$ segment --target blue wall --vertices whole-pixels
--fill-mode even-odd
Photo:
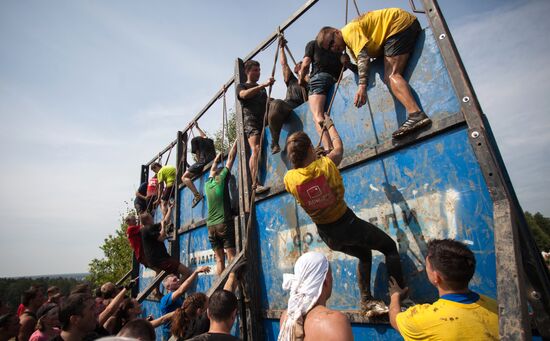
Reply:
[[[349,207],[360,217],[376,225],[392,237],[397,243],[411,298],[417,303],[432,302],[437,298],[437,293],[427,280],[424,268],[427,240],[434,238],[453,238],[467,243],[477,256],[477,269],[471,285],[472,289],[494,298],[496,294],[496,284],[492,202],[479,166],[469,141],[467,127],[463,124],[417,143],[345,169],[342,174],[346,190],[345,199]],[[262,309],[278,310],[285,309],[288,296],[281,288],[283,272],[292,272],[294,262],[301,254],[310,250],[318,250],[326,254],[331,263],[335,280],[329,307],[344,310],[358,310],[359,294],[356,275],[357,259],[331,250],[320,239],[315,226],[307,215],[289,194],[284,192],[256,203],[256,228],[259,234],[261,269]],[[383,64],[375,61],[370,69],[368,90],[369,104],[358,109],[353,106],[353,98],[357,88],[355,76],[351,73],[344,78],[336,95],[331,115],[344,143],[346,159],[360,158],[358,154],[382,145],[392,145],[391,134],[405,119],[405,110],[391,95],[383,81]],[[460,105],[431,31],[426,29],[420,36],[405,76],[410,82],[414,94],[423,109],[436,123],[449,119],[461,119]],[[198,265],[215,265],[213,254],[208,243],[206,226],[201,226],[180,236],[180,260],[193,268]],[[275,155],[269,154],[270,132],[266,129],[261,176],[265,184],[279,189],[289,166],[285,151]],[[282,148],[288,135],[295,131],[305,130],[316,144],[318,137],[307,103],[295,109],[295,113],[284,126],[280,139]],[[387,324],[352,324],[355,339],[400,340],[400,336]],[[192,194],[186,188],[181,192],[181,225],[196,223],[207,217],[206,201],[191,209]],[[387,300],[387,278],[383,254],[373,251],[372,284],[374,296]],[[267,340],[277,340],[278,320],[265,319],[264,324]],[[202,275],[193,290],[206,291],[214,280],[214,275]],[[202,189],[209,174],[195,180],[195,186]],[[235,164],[232,171],[236,175],[238,170]]]

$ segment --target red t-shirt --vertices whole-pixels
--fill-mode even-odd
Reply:
[[[154,176],[148,181],[147,190],[147,196],[153,196],[157,194],[158,180],[156,176]]]
[[[136,259],[141,263],[143,259],[143,252],[141,242],[140,225],[133,225],[128,227],[127,232],[127,236],[130,243],[131,247],[134,251]]]
[[[26,308],[22,303],[18,306],[17,315],[18,316],[19,316],[23,313]]]

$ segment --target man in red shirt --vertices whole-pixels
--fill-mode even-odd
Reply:
[[[136,260],[143,265],[148,266],[144,256],[143,251],[141,244],[141,236],[140,232],[141,226],[137,222],[136,217],[130,213],[125,219],[125,221],[128,226],[126,233],[130,244],[135,256]]]

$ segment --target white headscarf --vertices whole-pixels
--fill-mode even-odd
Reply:
[[[299,257],[294,267],[294,274],[283,274],[283,289],[290,290],[290,296],[288,302],[287,317],[282,326],[278,337],[278,341],[292,341],[303,338],[303,316],[312,309],[320,296],[325,278],[329,268],[329,263],[327,259],[323,254],[316,252],[308,252]]]

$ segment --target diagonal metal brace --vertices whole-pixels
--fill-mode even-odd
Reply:
[[[222,289],[229,275],[233,270],[235,266],[240,259],[245,257],[244,256],[244,251],[246,250],[241,250],[234,258],[233,260],[224,270],[218,277],[214,282],[206,294],[209,298],[217,289]]]
[[[168,274],[166,271],[161,271],[155,278],[136,298],[140,303],[148,297],[155,287],[157,287]]]

